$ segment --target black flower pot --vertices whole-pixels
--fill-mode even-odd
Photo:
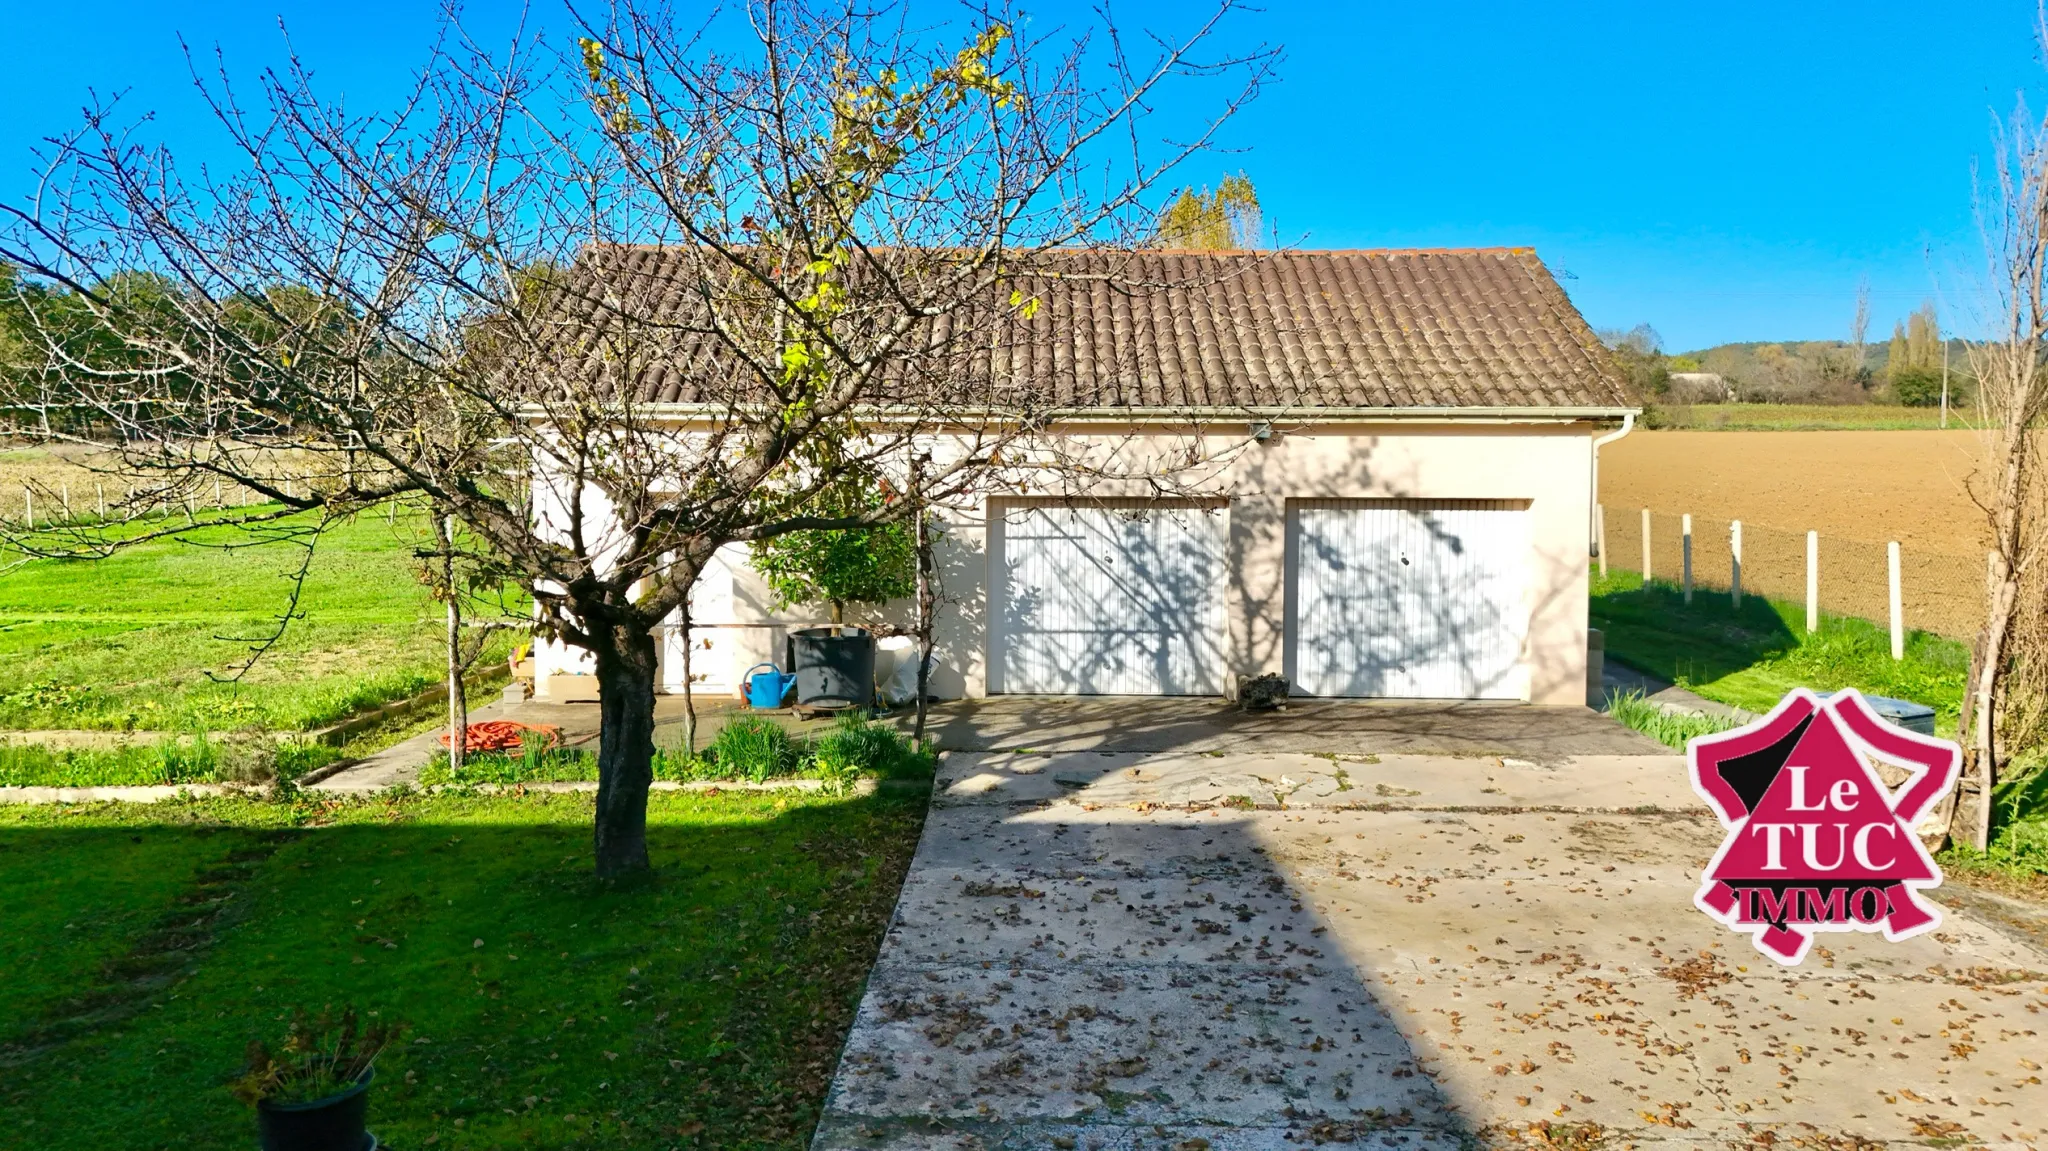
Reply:
[[[807,628],[791,633],[787,639],[786,662],[796,675],[796,707],[822,709],[867,708],[873,705],[874,640],[868,629],[849,626]]]
[[[263,1151],[374,1151],[376,1140],[366,1130],[367,1093],[374,1077],[374,1069],[367,1069],[354,1086],[320,1099],[296,1103],[258,1102],[257,1109],[259,1134]]]

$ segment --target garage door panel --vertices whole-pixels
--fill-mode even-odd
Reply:
[[[1224,516],[1220,510],[1190,507],[1029,507],[1004,509],[994,631],[997,690],[1010,693],[1089,694],[1216,694],[1221,692]]]
[[[1298,506],[1292,520],[1294,570],[1292,678],[1305,695],[1407,698],[1521,698],[1526,693],[1522,649],[1527,617],[1523,580],[1528,539],[1525,510],[1516,503],[1475,501],[1434,505],[1418,501],[1343,503]]]

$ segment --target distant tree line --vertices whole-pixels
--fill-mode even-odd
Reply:
[[[1943,343],[1948,344],[1947,371],[1950,405],[1965,406],[1974,394],[1968,342],[1943,336],[1935,307],[1930,301],[1897,324],[1890,343],[1866,346],[1858,340],[1730,343],[1678,354],[1665,353],[1660,335],[1646,323],[1631,329],[1605,329],[1598,333],[1638,395],[1650,401],[1671,404],[1726,402],[1826,404],[1890,403],[1932,407],[1941,401],[1944,368]]]

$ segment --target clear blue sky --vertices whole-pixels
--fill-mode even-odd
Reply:
[[[2048,108],[2048,80],[2032,44],[2033,0],[1972,0],[1968,3],[1314,3],[1267,0],[1268,12],[1239,20],[1239,33],[1285,45],[1284,79],[1229,130],[1241,153],[1217,158],[1195,180],[1241,168],[1252,176],[1284,241],[1314,247],[1534,244],[1597,327],[1652,323],[1674,351],[1729,340],[1843,337],[1861,277],[1872,285],[1874,338],[1926,296],[1940,297],[1946,318],[1961,320],[1982,262],[1974,219],[1972,162],[1987,160],[1993,115],[2009,113],[2022,89]],[[12,0],[5,23],[16,50],[0,76],[0,195],[25,195],[35,140],[74,123],[87,88],[128,89],[134,106],[159,111],[155,130],[190,158],[205,158],[206,133],[175,37],[223,50],[242,73],[278,59],[282,13],[300,54],[357,109],[393,98],[435,32],[433,1],[72,0],[33,4]],[[1145,0],[1116,6],[1122,24],[1174,28],[1201,0]],[[483,26],[507,27],[512,5],[471,4],[470,16]],[[1084,11],[1080,0],[1048,0],[1031,10],[1050,23]],[[557,9],[536,0],[533,23],[562,26]]]

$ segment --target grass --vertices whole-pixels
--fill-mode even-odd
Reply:
[[[167,804],[22,808],[0,811],[0,991],[0,1115],[11,1137],[44,1149],[252,1145],[254,1117],[226,1091],[250,1039],[276,1040],[294,1008],[357,1007],[370,1019],[408,1023],[407,1040],[380,1059],[371,1126],[389,1145],[407,1147],[801,1148],[807,1140],[921,825],[924,797],[662,793],[649,806],[653,881],[617,890],[589,876],[590,796],[436,796],[325,804],[214,800]]]
[[[1940,428],[1940,408],[1869,404],[1835,405],[1755,404],[1650,405],[1645,415],[1645,425],[1652,428],[1746,431],[1828,430],[1931,430]],[[1969,429],[1972,408],[1951,409],[1948,428]]]
[[[1706,698],[1761,714],[1797,685],[1825,691],[1853,686],[1867,693],[1908,699],[1935,707],[1937,733],[1953,739],[1969,655],[1964,643],[1925,633],[1909,632],[1904,660],[1891,660],[1888,631],[1862,619],[1823,616],[1818,634],[1804,633],[1804,606],[1747,597],[1739,614],[1722,595],[1698,595],[1688,608],[1677,589],[1655,582],[1645,589],[1639,575],[1618,572],[1593,583],[1591,623],[1604,631],[1607,657],[1674,682]],[[2036,898],[2048,898],[2048,755],[2037,755],[2013,765],[1994,791],[1993,843],[1987,853],[1952,847],[1942,858],[1944,868]],[[1674,719],[1634,697],[1615,700],[1614,718],[1675,748],[1716,721]]]
[[[0,574],[0,663],[10,670],[0,694],[0,727],[183,731],[308,730],[425,689],[442,678],[442,613],[413,573],[412,551],[424,525],[418,516],[366,516],[337,525],[319,544],[296,619],[282,641],[237,682],[223,682],[287,607],[289,580],[303,554],[290,543],[224,548],[240,538],[230,528],[198,529],[187,540],[156,541],[97,561],[28,561]]]
[[[1961,642],[1922,632],[1909,632],[1903,661],[1890,658],[1888,630],[1865,620],[1824,615],[1818,633],[1804,632],[1804,607],[1751,596],[1737,613],[1722,594],[1698,594],[1688,606],[1677,589],[1655,581],[1646,588],[1637,573],[1614,572],[1604,580],[1593,577],[1591,624],[1604,632],[1607,657],[1684,687],[1705,698],[1758,713],[1769,710],[1790,689],[1802,686],[1821,691],[1855,687],[1863,692],[1915,701],[1935,708],[1938,733],[1953,736],[1967,668],[1968,650]]]
[[[764,781],[775,777],[847,781],[864,776],[901,779],[930,779],[935,766],[935,753],[920,753],[893,727],[851,715],[840,717],[829,731],[815,738],[800,739],[764,716],[740,715],[725,723],[704,753],[691,758],[677,750],[655,749],[652,776],[661,781]],[[598,778],[596,755],[582,748],[549,749],[529,738],[518,752],[487,752],[466,754],[461,773],[450,773],[445,750],[423,767],[418,781],[423,785],[474,784],[510,785],[519,783],[592,781]]]
[[[1607,714],[1623,725],[1643,733],[1674,749],[1684,750],[1691,739],[1728,730],[1738,725],[1733,721],[1711,716],[1676,715],[1667,713],[1647,700],[1640,692],[1611,695]]]
[[[186,784],[229,781],[254,782],[275,778],[292,779],[344,756],[343,750],[321,744],[217,739],[202,733],[187,737],[171,737],[152,743],[123,744],[104,748],[88,747],[55,749],[36,744],[0,743],[0,786],[84,787]]]

